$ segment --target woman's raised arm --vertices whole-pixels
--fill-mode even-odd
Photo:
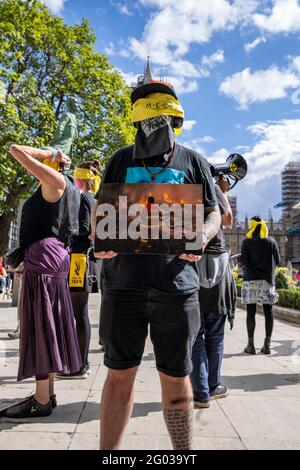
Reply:
[[[42,163],[43,159],[52,159],[52,150],[44,150],[15,144],[10,146],[10,153],[13,157],[16,160],[31,174],[41,181],[43,196],[48,202],[56,202],[62,195],[66,186],[66,182],[64,176],[60,173],[52,168]],[[65,164],[70,163],[70,158],[58,151],[55,156],[55,161]]]

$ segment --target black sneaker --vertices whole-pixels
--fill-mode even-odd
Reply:
[[[195,400],[194,398],[194,408],[197,409],[206,409],[210,407],[210,398],[206,399],[200,400]]]
[[[91,371],[91,368],[90,363],[87,363],[85,366],[86,371],[87,375],[90,375]]]
[[[50,395],[50,400],[52,404],[52,409],[56,408],[57,406],[57,401],[56,396],[54,393],[51,397]],[[27,399],[27,400],[32,399],[34,399],[34,394],[30,395]]]
[[[19,339],[20,337],[20,332],[16,331],[15,331],[11,333],[8,333],[8,337],[11,339]]]
[[[4,414],[5,417],[10,418],[17,419],[26,418],[43,417],[51,415],[52,411],[52,403],[51,399],[46,405],[39,404],[32,396],[28,400],[18,405],[12,407],[6,410]]]
[[[50,399],[50,400],[52,404],[52,409],[56,408],[57,407],[57,403],[56,396],[55,394],[51,396]]]
[[[226,386],[220,385],[218,385],[211,393],[210,391],[210,396],[211,400],[215,400],[224,398],[228,395],[229,391],[229,390]]]

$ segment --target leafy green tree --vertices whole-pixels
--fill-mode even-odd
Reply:
[[[94,51],[94,46],[96,37],[87,20],[83,20],[80,24],[66,25],[61,17],[55,16],[38,0],[0,0],[0,254],[4,252],[7,246],[9,228],[20,200],[27,197],[34,180],[7,154],[10,143],[22,143],[39,147],[48,144],[54,132],[57,120],[64,110],[64,103],[67,96],[72,95],[78,97],[82,109],[78,118],[79,135],[74,147],[73,163],[87,159],[93,154],[105,162],[116,149],[131,143],[134,137],[134,129],[130,120],[130,107],[129,90],[118,71],[112,67],[105,55]]]

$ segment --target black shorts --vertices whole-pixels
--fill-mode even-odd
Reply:
[[[109,369],[122,370],[138,366],[141,362],[148,333],[148,326],[150,326],[150,336],[153,344],[156,361],[157,369],[167,375],[178,377],[188,376],[192,371],[192,348],[200,327],[200,313],[198,297],[198,293],[176,295],[153,291],[129,290],[112,290],[104,289],[101,308],[100,329],[100,335],[105,349],[104,363]]]

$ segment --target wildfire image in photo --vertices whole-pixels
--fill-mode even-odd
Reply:
[[[203,218],[203,190],[202,185],[183,184],[153,184],[149,183],[127,184],[109,183],[103,185],[99,193],[99,204],[97,212],[95,251],[111,251],[126,254],[168,254],[177,255],[188,252],[200,255],[202,249],[187,249],[186,243],[196,241],[196,234],[202,234]]]

